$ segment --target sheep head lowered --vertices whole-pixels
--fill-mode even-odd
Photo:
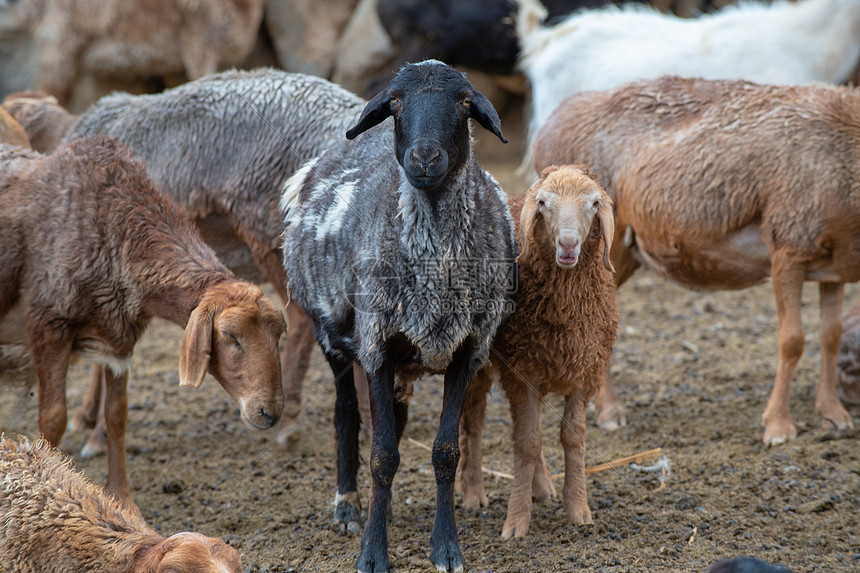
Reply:
[[[277,310],[257,286],[246,282],[232,281],[218,284],[208,289],[189,319],[181,345],[179,370],[181,386],[199,387],[207,371],[217,379],[228,393],[240,406],[243,421],[254,428],[263,429],[271,427],[279,418],[283,405],[283,391],[281,383],[281,368],[278,345],[279,339],[286,329],[283,313]]]
[[[134,571],[142,573],[240,573],[242,569],[241,559],[236,549],[216,538],[207,537],[198,533],[190,532],[183,532],[171,536],[145,551]]]
[[[519,261],[525,261],[533,241],[536,247],[547,253],[555,252],[555,264],[565,269],[575,266],[579,260],[582,247],[590,235],[594,217],[598,219],[604,244],[603,263],[606,268],[614,272],[609,253],[614,234],[614,219],[612,209],[612,201],[597,181],[597,177],[586,166],[551,166],[544,169],[537,184],[529,190],[521,214],[520,232],[522,241]]]
[[[431,190],[440,186],[450,174],[458,172],[465,163],[471,148],[469,142],[469,129],[462,128],[470,117],[505,143],[509,142],[502,133],[499,116],[490,101],[470,84],[463,74],[445,67],[440,71],[441,62],[429,60],[406,68],[394,78],[388,86],[368,102],[356,125],[346,132],[347,139],[353,139],[363,132],[379,124],[390,116],[394,117],[395,155],[410,184],[417,189]],[[434,76],[434,89],[423,89],[430,75]],[[456,98],[455,113],[440,113],[451,108],[451,97]],[[451,136],[455,141],[439,141],[439,135]],[[456,157],[449,156],[449,151],[456,153]],[[409,108],[409,114],[400,112]]]

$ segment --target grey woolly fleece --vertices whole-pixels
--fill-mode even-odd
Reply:
[[[498,324],[511,311],[516,254],[514,227],[505,195],[498,183],[471,158],[438,189],[421,192],[410,185],[395,158],[392,118],[349,141],[341,142],[297,173],[286,185],[281,207],[285,214],[284,262],[293,298],[317,324],[317,337],[326,352],[357,357],[368,372],[375,372],[383,362],[385,341],[401,334],[419,351],[414,358],[421,370],[440,371],[449,365],[453,353],[468,336],[474,339],[478,359],[485,359]]]
[[[83,114],[65,139],[69,141],[88,134],[105,133],[123,141],[146,164],[148,173],[167,194],[188,206],[192,216],[218,211],[230,213],[235,204],[255,206],[250,214],[244,208],[242,224],[254,229],[266,229],[273,248],[279,247],[278,238],[282,229],[278,208],[281,187],[288,177],[339,139],[360,115],[367,101],[336,85],[318,77],[264,68],[252,71],[228,71],[211,75],[155,95],[115,94],[101,98]]]

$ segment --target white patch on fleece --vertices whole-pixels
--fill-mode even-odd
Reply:
[[[316,234],[316,240],[321,241],[328,235],[337,233],[341,227],[347,212],[350,206],[352,197],[356,188],[356,181],[347,181],[338,187],[331,189],[334,195],[334,199],[322,220],[317,227]],[[319,186],[326,182],[321,181]]]

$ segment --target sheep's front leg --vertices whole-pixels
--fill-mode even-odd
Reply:
[[[585,413],[587,407],[588,399],[581,391],[574,391],[566,398],[564,414],[561,425],[560,436],[565,458],[565,477],[563,491],[563,503],[566,513],[568,523],[583,524],[592,522],[592,516],[587,503],[585,473],[585,434],[586,430]]]
[[[399,466],[400,458],[398,447],[398,430],[402,430],[398,421],[404,413],[395,414],[394,393],[394,367],[391,361],[385,360],[379,370],[369,375],[370,401],[372,425],[372,442],[370,458],[370,467],[372,479],[371,497],[367,523],[361,541],[361,551],[355,567],[360,572],[376,573],[390,571],[390,561],[388,551],[387,519],[391,496],[391,489],[393,478]]]
[[[286,445],[291,434],[295,432],[298,418],[302,410],[302,394],[303,382],[309,365],[311,354],[316,343],[311,320],[298,305],[288,303],[285,308],[287,327],[287,331],[284,344],[281,351],[282,371],[282,385],[284,393],[284,406],[282,415],[274,429],[276,433],[278,442],[282,445]],[[281,295],[287,301],[289,296],[285,293]]]
[[[521,538],[527,534],[532,508],[532,490],[535,467],[541,455],[542,441],[539,412],[541,397],[533,386],[529,386],[516,394],[519,399],[511,400],[510,405],[514,451],[514,479],[509,500],[506,518],[501,536],[506,539],[513,537]]]
[[[452,361],[445,372],[443,404],[438,433],[433,445],[432,458],[437,486],[436,513],[431,539],[431,561],[439,571],[463,571],[465,562],[459,547],[458,536],[454,514],[454,482],[460,456],[459,447],[459,426],[463,410],[469,391],[471,382],[483,364],[483,357],[478,357],[473,342],[467,339],[454,354]]]
[[[358,442],[359,422],[356,394],[353,379],[353,365],[351,361],[327,352],[326,357],[332,370],[335,380],[336,396],[334,418],[337,442],[337,491],[335,502],[334,518],[342,533],[356,534],[361,531],[361,507],[357,487],[357,477],[359,461],[359,446]]]
[[[479,371],[471,385],[461,419],[459,440],[460,456],[456,480],[456,489],[462,496],[462,506],[468,509],[474,509],[488,505],[488,499],[484,488],[482,472],[482,447],[481,443],[485,417],[487,393],[490,389],[492,380],[488,366]]]
[[[795,438],[797,433],[790,414],[789,399],[790,382],[802,353],[804,345],[801,310],[801,301],[802,287],[805,273],[803,269],[791,264],[785,252],[779,251],[772,254],[772,280],[777,308],[779,357],[775,382],[762,419],[765,429],[763,440],[767,445],[776,445]]]
[[[819,329],[820,345],[820,375],[815,404],[816,411],[822,418],[823,425],[832,425],[835,429],[843,429],[853,427],[853,423],[850,415],[839,400],[837,389],[837,368],[836,364],[842,329],[842,304],[844,287],[843,283],[819,283],[820,305],[820,325]]]
[[[105,368],[105,385],[104,402],[107,443],[108,469],[107,483],[105,488],[108,493],[113,495],[127,507],[138,509],[131,499],[126,470],[126,455],[125,440],[128,410],[127,390],[128,370],[116,374],[111,368]]]

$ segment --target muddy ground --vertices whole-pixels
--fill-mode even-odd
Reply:
[[[587,481],[593,525],[566,526],[560,499],[535,505],[528,538],[506,542],[500,538],[510,483],[505,477],[485,477],[490,506],[479,513],[457,510],[460,541],[470,571],[702,571],[717,558],[746,554],[784,564],[796,571],[860,571],[860,442],[856,430],[837,434],[822,428],[813,406],[818,369],[817,288],[810,284],[803,293],[807,344],[792,386],[791,403],[799,438],[773,449],[763,446],[761,419],[776,367],[776,317],[770,284],[738,292],[696,293],[641,270],[619,292],[621,324],[611,370],[627,408],[628,426],[610,433],[595,428],[593,412],[589,413],[587,466],[659,447],[662,455],[633,466],[591,474]],[[274,444],[274,434],[247,429],[239,418],[237,407],[211,376],[196,390],[178,387],[177,366],[181,329],[156,320],[137,347],[129,394],[128,467],[133,497],[149,521],[164,534],[190,529],[222,537],[239,550],[247,572],[351,571],[359,548],[359,538],[342,536],[332,522],[335,475],[332,375],[316,349],[305,388],[305,412],[288,448]],[[433,443],[441,401],[441,381],[432,377],[417,383],[401,453],[390,536],[390,551],[395,572],[432,571],[428,543],[433,520],[435,485],[429,452],[420,446]],[[484,442],[486,466],[501,473],[511,471],[510,418],[500,390],[490,400]],[[0,431],[33,434],[36,430],[35,391],[6,384],[0,391]],[[553,474],[564,470],[558,437],[562,399],[551,396],[544,407],[544,446]],[[60,446],[94,482],[105,482],[106,458],[82,459],[77,455],[88,434],[68,431]],[[71,371],[68,393],[70,409],[79,406],[88,381],[89,365],[80,362]],[[524,183],[511,173],[515,161],[487,161],[509,192],[521,192]],[[366,506],[369,494],[370,476],[364,464],[360,489]],[[860,298],[860,287],[848,287],[846,305]],[[860,407],[848,407],[857,422]],[[661,469],[646,469],[662,459]],[[365,462],[370,448],[361,446]]]

